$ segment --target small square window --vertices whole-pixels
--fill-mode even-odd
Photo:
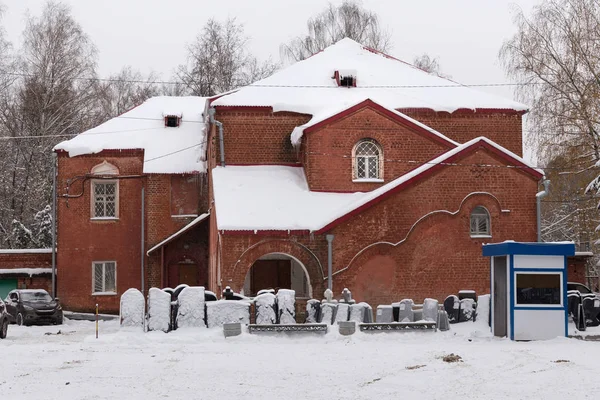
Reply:
[[[176,116],[166,116],[165,119],[165,126],[168,127],[177,127],[179,126],[180,118]]]

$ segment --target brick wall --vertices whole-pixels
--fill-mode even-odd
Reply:
[[[489,260],[481,255],[482,242],[497,242],[505,240],[536,241],[535,195],[538,183],[524,172],[506,168],[482,168],[469,166],[473,164],[505,164],[482,148],[459,161],[465,166],[444,167],[428,178],[388,198],[332,229],[335,238],[333,244],[333,265],[334,271],[333,290],[337,297],[345,286],[352,291],[357,301],[366,301],[373,305],[386,304],[406,298],[422,301],[426,297],[443,298],[462,289],[472,289],[480,293],[489,293]],[[255,260],[266,254],[274,252],[289,254],[302,262],[309,272],[314,297],[321,298],[326,285],[327,245],[324,235],[288,236],[241,235],[226,233],[220,236],[222,247],[219,251],[223,284],[240,291],[247,272]],[[492,238],[470,238],[469,216],[472,209],[481,204],[489,210],[492,220]],[[394,246],[377,242],[399,243]]]
[[[310,189],[318,191],[370,191],[402,175],[450,149],[450,145],[445,145],[404,126],[375,110],[367,107],[316,131],[305,134],[303,150],[304,167]],[[384,161],[383,165],[384,183],[363,183],[353,182],[353,166],[352,153],[355,145],[363,138],[370,138],[376,140],[382,149]]]
[[[58,205],[57,209],[58,249],[57,264],[58,268],[57,291],[67,309],[77,311],[91,311],[98,302],[101,312],[118,312],[120,295],[130,287],[141,288],[141,188],[145,188],[145,251],[166,238],[191,221],[194,217],[172,218],[171,175],[148,175],[142,178],[143,155],[142,151],[106,151],[101,153],[70,158],[64,153],[58,153]],[[66,194],[67,181],[86,174],[95,166],[105,161],[118,167],[120,176],[133,176],[119,180],[119,218],[115,220],[91,220],[91,208],[90,179],[78,180],[72,183],[68,194],[77,196],[69,199],[61,196]],[[117,295],[92,296],[92,261],[117,261]],[[160,251],[146,258],[145,266],[146,290],[152,286],[162,286],[162,278]],[[183,197],[197,203],[197,197],[189,195],[186,190],[180,190]],[[184,209],[188,210],[194,206],[183,205]]]
[[[480,136],[484,136],[492,140],[516,154],[522,156],[523,152],[522,135],[522,116],[520,113],[508,112],[487,112],[484,110],[473,113],[468,111],[458,111],[452,114],[444,112],[437,112],[422,110],[410,110],[400,110],[413,118],[440,132],[459,143],[463,143]]]
[[[52,256],[51,252],[28,252],[24,250],[21,252],[4,252],[0,251],[0,269],[5,270],[27,268],[52,268]],[[51,273],[38,274],[32,275],[21,273],[10,274],[5,272],[0,278],[17,279],[17,287],[21,289],[43,289],[51,293],[52,291],[52,278]]]

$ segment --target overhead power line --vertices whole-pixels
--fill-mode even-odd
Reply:
[[[497,87],[530,86],[541,85],[545,85],[545,82],[522,82],[518,83],[486,83],[464,84],[457,83],[437,85],[374,85],[358,86],[357,88],[385,89],[390,88],[442,88]],[[116,78],[84,77],[72,77],[65,80],[80,81],[93,81],[113,83],[128,83],[151,84],[178,85],[185,85],[185,82],[176,81],[154,80],[116,79]],[[335,89],[341,89],[336,85],[274,85],[250,84],[245,87],[280,88],[312,88]],[[35,77],[38,75],[18,72],[11,72],[1,71],[0,75],[23,77]]]

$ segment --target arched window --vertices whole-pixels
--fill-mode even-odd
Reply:
[[[477,206],[472,210],[470,218],[470,234],[472,237],[485,236],[491,236],[491,221],[489,212],[485,208],[481,206]]]
[[[113,175],[118,175],[119,171],[117,167],[105,161],[95,166],[91,170],[92,174],[99,177],[91,181],[91,219],[118,219],[119,209],[119,187],[117,179],[100,179]]]
[[[380,146],[374,139],[363,139],[355,145],[353,153],[354,167],[353,165],[354,172],[352,177],[356,180],[382,180],[383,178],[382,151]]]

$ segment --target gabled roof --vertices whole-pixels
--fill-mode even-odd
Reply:
[[[225,231],[241,231],[248,233],[263,231],[286,231],[323,233],[358,214],[394,194],[426,178],[438,170],[454,163],[480,148],[484,148],[517,169],[530,175],[535,179],[539,179],[544,175],[542,171],[531,166],[518,156],[486,138],[480,137],[458,146],[402,176],[368,193],[331,193],[310,191],[302,167],[266,166],[238,166],[218,167],[212,170],[217,222],[217,229]]]
[[[404,62],[366,47],[350,39],[344,39],[305,60],[296,63],[275,73],[271,76],[232,93],[219,97],[211,103],[215,106],[237,106],[270,107],[275,111],[288,111],[315,115],[321,110],[341,108],[344,104],[353,104],[368,98],[395,109],[418,108],[450,112],[462,109],[479,110],[484,109],[507,110],[526,112],[527,106],[517,102],[486,93],[428,73]],[[339,87],[334,77],[334,72],[340,70],[354,70],[357,75],[357,86],[352,88]]]
[[[354,104],[344,105],[341,109],[331,110],[326,110],[315,115],[305,124],[294,128],[291,137],[292,144],[297,145],[299,144],[304,133],[309,133],[317,130],[324,126],[328,125],[366,107],[372,108],[400,124],[423,135],[428,138],[449,148],[458,146],[459,144],[441,133],[414,119],[389,107],[380,104],[370,99],[366,99]]]
[[[445,153],[381,187],[368,193],[357,201],[349,205],[347,209],[340,210],[331,216],[331,220],[317,231],[317,233],[325,232],[343,222],[415,183],[426,178],[439,169],[449,166],[480,148],[484,148],[493,153],[500,158],[506,161],[508,165],[513,167],[530,175],[535,179],[539,180],[544,176],[544,172],[530,165],[520,157],[485,137],[478,137],[455,148]]]
[[[140,149],[144,150],[143,173],[192,173],[205,171],[206,125],[203,115],[206,105],[206,98],[193,96],[185,97],[160,96],[151,98],[135,108],[96,127],[80,134],[72,139],[59,143],[53,150],[58,151],[66,151],[70,157],[86,154],[98,153],[104,150],[127,150]],[[181,116],[180,126],[175,128],[165,127],[164,117],[168,115]]]
[[[146,254],[148,255],[158,249],[164,246],[179,237],[183,234],[197,225],[201,222],[208,218],[210,214],[208,213],[204,213],[197,217],[192,221],[176,232],[148,250]]]

